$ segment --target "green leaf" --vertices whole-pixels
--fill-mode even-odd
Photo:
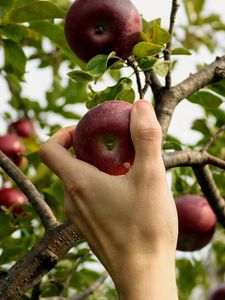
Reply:
[[[167,74],[169,70],[169,62],[167,61],[161,61],[159,60],[154,64],[153,69],[157,75],[158,74],[160,76],[165,77]]]
[[[85,66],[84,65],[84,61],[83,63],[71,50],[67,44],[65,39],[64,32],[63,28],[60,26],[47,21],[37,21],[35,22],[31,22],[30,24],[30,28],[35,31],[44,36],[48,38],[62,50],[73,63],[78,65],[81,67]]]
[[[160,52],[163,47],[162,45],[150,43],[151,42],[141,42],[137,44],[136,44],[133,49],[133,54],[139,58],[142,58],[148,56],[152,56],[157,54],[160,53]]]
[[[60,18],[64,18],[65,14],[63,10],[51,3],[46,1],[38,1],[36,2],[29,4],[31,5],[24,6],[20,8],[12,10],[8,18],[9,18],[9,22],[18,22],[20,23],[34,21],[48,19]]]
[[[11,40],[3,40],[4,49],[5,53],[5,68],[6,72],[10,73],[14,73],[13,72],[17,75],[17,77],[21,79],[25,72],[26,63],[27,59],[24,53],[22,47],[21,49],[20,45],[15,42]]]
[[[192,54],[188,49],[184,48],[176,48],[172,50],[172,55],[192,55]]]
[[[150,56],[146,56],[148,57],[145,57],[138,59],[138,64],[140,68],[144,71],[149,70],[152,68],[157,61],[157,58]]]
[[[200,105],[207,108],[216,108],[220,106],[223,102],[221,98],[217,96],[216,95],[206,91],[199,91],[201,92],[197,92],[192,95],[186,98],[192,103],[198,104]]]
[[[121,100],[128,102],[133,103],[135,99],[135,91],[133,89],[129,89],[127,90],[123,90],[117,95],[116,99]]]
[[[31,163],[37,166],[40,162],[39,153],[39,151],[35,151],[35,152],[30,153],[26,155],[26,157],[30,163]]]
[[[92,81],[94,80],[94,76],[92,75],[88,72],[80,70],[73,70],[75,71],[68,72],[67,75],[72,79],[78,82],[82,82],[86,81],[87,82]]]
[[[71,104],[85,102],[87,99],[87,82],[75,82],[71,80],[70,79],[67,88],[63,90],[62,94],[60,95],[63,97],[65,97],[66,103],[67,104]]]
[[[9,12],[12,7],[14,0],[1,0],[0,3],[0,24],[3,24],[4,23],[4,19],[5,17]]]
[[[170,35],[168,31],[164,29],[156,22],[154,22],[153,29],[153,43],[158,44],[164,44],[168,43],[170,39]]]
[[[115,56],[115,52],[113,52],[108,55],[100,54],[92,58],[87,64],[85,68],[85,70],[91,74],[96,77],[100,77],[106,72],[107,68],[108,60],[114,56]]]
[[[210,85],[207,87],[209,88],[215,92],[225,97],[225,79],[221,80]]]
[[[10,39],[16,42],[20,42],[22,39],[26,38],[29,34],[29,29],[26,27],[22,25],[14,24],[7,24],[0,29],[0,33],[6,36]]]

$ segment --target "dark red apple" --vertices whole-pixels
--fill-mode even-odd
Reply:
[[[12,206],[12,212],[15,214],[19,214],[24,213],[24,210],[22,206],[23,205],[28,203],[27,199],[23,193],[18,190],[14,188],[4,188],[0,189],[0,204],[1,206],[5,206],[7,208],[11,208]]]
[[[131,104],[123,101],[112,100],[96,106],[87,112],[80,121],[79,121],[75,131],[74,144],[74,148],[77,158],[78,158],[95,166],[102,171],[111,175],[122,175],[128,172],[134,160],[135,153],[132,141],[131,140],[129,127],[130,119],[130,114],[132,106]]]
[[[14,133],[21,137],[28,138],[34,135],[35,133],[35,132],[34,128],[33,123],[30,119],[26,118],[22,118],[17,121],[10,124],[9,129],[8,128],[9,133]]]
[[[3,136],[0,136],[0,150],[6,155],[18,166],[19,166],[23,163],[23,159],[22,155],[25,153],[25,149],[19,138],[16,135],[12,134],[7,134]]]
[[[176,206],[178,215],[179,231],[177,247],[177,250],[186,251],[193,251],[198,250],[202,248],[208,244],[211,240],[215,230],[217,220],[215,215],[213,211],[209,205],[207,200],[201,196],[197,195],[185,195],[179,197],[175,199]]]
[[[225,283],[222,283],[219,285],[210,292],[208,296],[208,300],[224,300],[225,298]]]
[[[133,46],[140,40],[140,36],[142,29],[142,25],[141,18],[137,10],[130,0],[76,0],[69,9],[65,19],[65,34],[68,44],[77,56],[84,61],[88,61],[98,54],[108,54],[113,51],[116,51],[117,57],[126,58],[131,55]]]

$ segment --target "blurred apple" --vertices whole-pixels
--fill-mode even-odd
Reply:
[[[203,197],[198,195],[185,195],[177,198],[175,200],[178,215],[179,229],[179,233],[178,237],[177,250],[186,251],[193,251],[198,250],[202,248],[208,244],[211,240],[215,230],[217,220],[215,215],[213,211],[209,205],[207,200]]]
[[[17,136],[13,134],[5,134],[7,135],[0,136],[0,150],[14,162],[17,166],[21,166],[22,165],[24,161],[22,156],[25,152],[25,148],[23,144],[21,142],[18,136]]]
[[[13,133],[16,134],[21,137],[28,138],[34,135],[35,134],[35,130],[34,129],[33,123],[30,119],[26,118],[23,118],[15,122],[11,123],[8,129],[9,133]]]
[[[216,287],[210,292],[208,296],[208,300],[224,300],[225,298],[225,283],[222,283]]]
[[[113,175],[122,175],[128,172],[134,160],[135,153],[132,141],[131,140],[129,127],[130,119],[130,114],[132,106],[130,103],[122,101],[112,100],[96,106],[87,112],[79,122],[76,128],[74,140],[74,148],[77,158],[78,158],[95,166],[104,172]]]
[[[24,210],[22,206],[23,205],[28,203],[27,199],[23,193],[18,190],[14,188],[3,188],[1,189],[0,190],[0,204],[1,206],[5,206],[7,208],[12,208],[12,212],[15,214],[20,214],[24,213]]]

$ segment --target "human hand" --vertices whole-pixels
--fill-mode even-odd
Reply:
[[[89,244],[91,249],[103,264],[110,274],[122,299],[143,299],[147,296],[140,291],[141,284],[135,287],[136,290],[131,289],[130,285],[137,277],[142,278],[141,282],[147,285],[146,280],[148,274],[154,287],[154,282],[159,283],[164,277],[169,290],[172,290],[175,296],[169,299],[176,299],[174,267],[178,225],[175,204],[167,183],[166,174],[162,158],[161,148],[162,132],[151,105],[146,100],[139,100],[133,106],[131,113],[130,126],[131,136],[135,149],[135,159],[134,164],[128,173],[122,176],[111,176],[98,170],[93,166],[71,156],[67,149],[72,147],[74,127],[65,128],[60,130],[49,139],[40,149],[40,156],[44,163],[58,175],[64,183],[65,191],[65,210],[68,216],[76,226],[79,231]],[[161,292],[160,297],[149,293],[147,294],[149,299],[168,299],[168,292],[166,288]],[[148,291],[150,284],[143,290]],[[121,270],[125,271],[129,276],[124,274]]]

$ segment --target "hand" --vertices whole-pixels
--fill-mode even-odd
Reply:
[[[71,147],[73,139],[74,127],[65,128],[60,130],[49,139],[40,149],[40,156],[44,163],[58,175],[64,183],[65,191],[65,210],[68,216],[76,226],[79,231],[89,244],[92,250],[108,271],[114,281],[121,299],[158,299],[177,299],[175,279],[175,255],[177,239],[177,214],[173,198],[168,187],[165,169],[162,158],[161,148],[162,132],[151,104],[144,100],[138,100],[133,106],[131,113],[130,128],[131,136],[135,149],[135,159],[134,164],[128,173],[123,176],[111,176],[100,171],[96,168],[71,156],[67,149]],[[165,278],[165,287],[161,288],[164,276]],[[157,294],[155,285],[159,285]]]

